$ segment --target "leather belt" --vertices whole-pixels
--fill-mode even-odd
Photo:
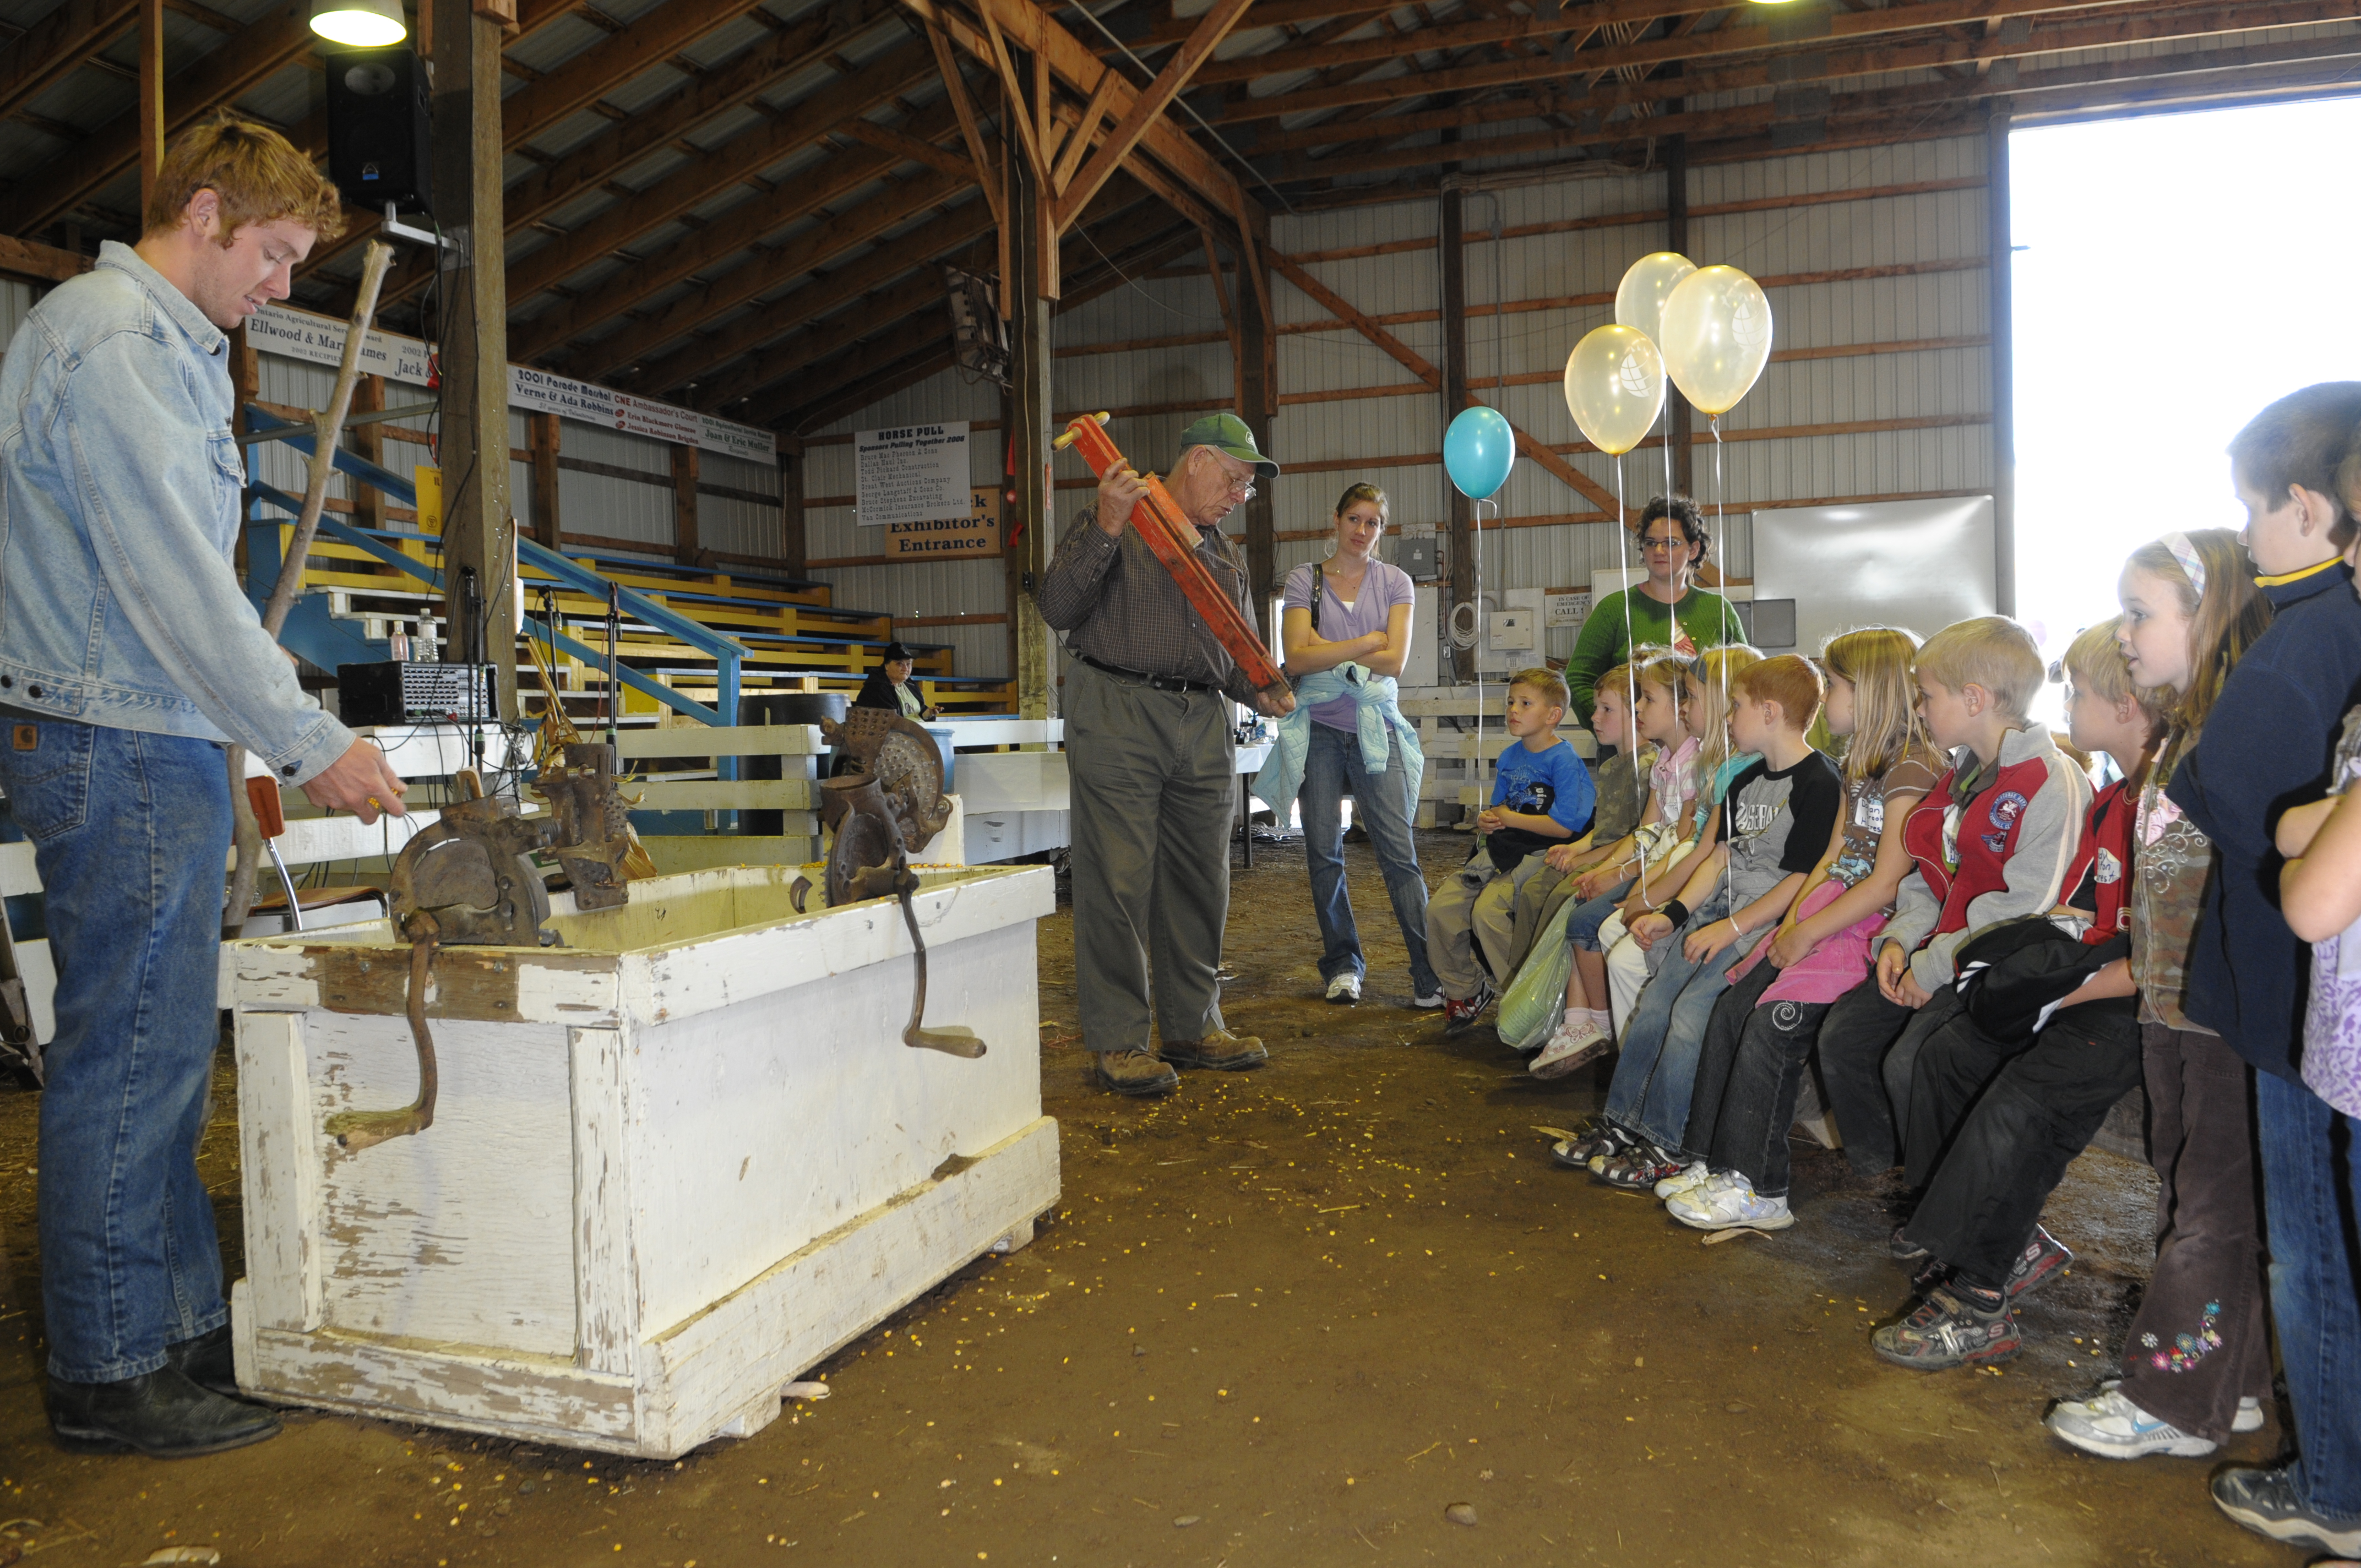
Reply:
[[[1115,665],[1078,652],[1074,655],[1084,663],[1107,674],[1145,685],[1151,689],[1159,691],[1217,694],[1223,689],[1213,684],[1174,676],[1147,674]]]

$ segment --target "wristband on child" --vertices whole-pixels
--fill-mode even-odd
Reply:
[[[1677,897],[1667,901],[1659,907],[1659,912],[1665,914],[1676,928],[1686,924],[1690,913],[1685,904]]]

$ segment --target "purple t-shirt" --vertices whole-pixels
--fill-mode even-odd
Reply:
[[[1381,561],[1372,559],[1352,605],[1346,605],[1336,594],[1334,576],[1325,577],[1316,635],[1328,641],[1346,641],[1388,630],[1392,607],[1415,605],[1414,584],[1402,570]],[[1313,722],[1349,732],[1357,727],[1357,705],[1351,696],[1340,696],[1313,707],[1309,712]],[[1290,570],[1285,582],[1284,609],[1311,609],[1314,566],[1308,562]]]

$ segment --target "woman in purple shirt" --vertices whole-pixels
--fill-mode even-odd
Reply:
[[[1367,771],[1359,737],[1364,700],[1394,706],[1391,689],[1409,650],[1415,590],[1407,574],[1376,557],[1388,521],[1387,497],[1375,486],[1361,482],[1345,489],[1335,509],[1334,551],[1326,561],[1298,565],[1286,578],[1282,628],[1286,668],[1294,678],[1356,664],[1367,676],[1384,677],[1381,687],[1362,697],[1343,695],[1312,706],[1300,795],[1312,894],[1324,945],[1320,967],[1329,1002],[1345,1005],[1359,1001],[1366,967],[1345,885],[1342,852],[1342,799],[1348,792],[1377,854],[1408,950],[1414,1005],[1438,1007],[1443,995],[1426,954],[1426,885],[1419,869],[1411,825],[1421,779],[1407,768],[1402,746],[1390,744],[1383,773]]]

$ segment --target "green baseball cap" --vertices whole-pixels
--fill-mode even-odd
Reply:
[[[1225,411],[1206,415],[1191,424],[1181,434],[1179,450],[1183,454],[1199,445],[1212,446],[1238,460],[1253,465],[1260,479],[1273,479],[1281,472],[1279,465],[1260,454],[1250,428],[1235,412]]]

